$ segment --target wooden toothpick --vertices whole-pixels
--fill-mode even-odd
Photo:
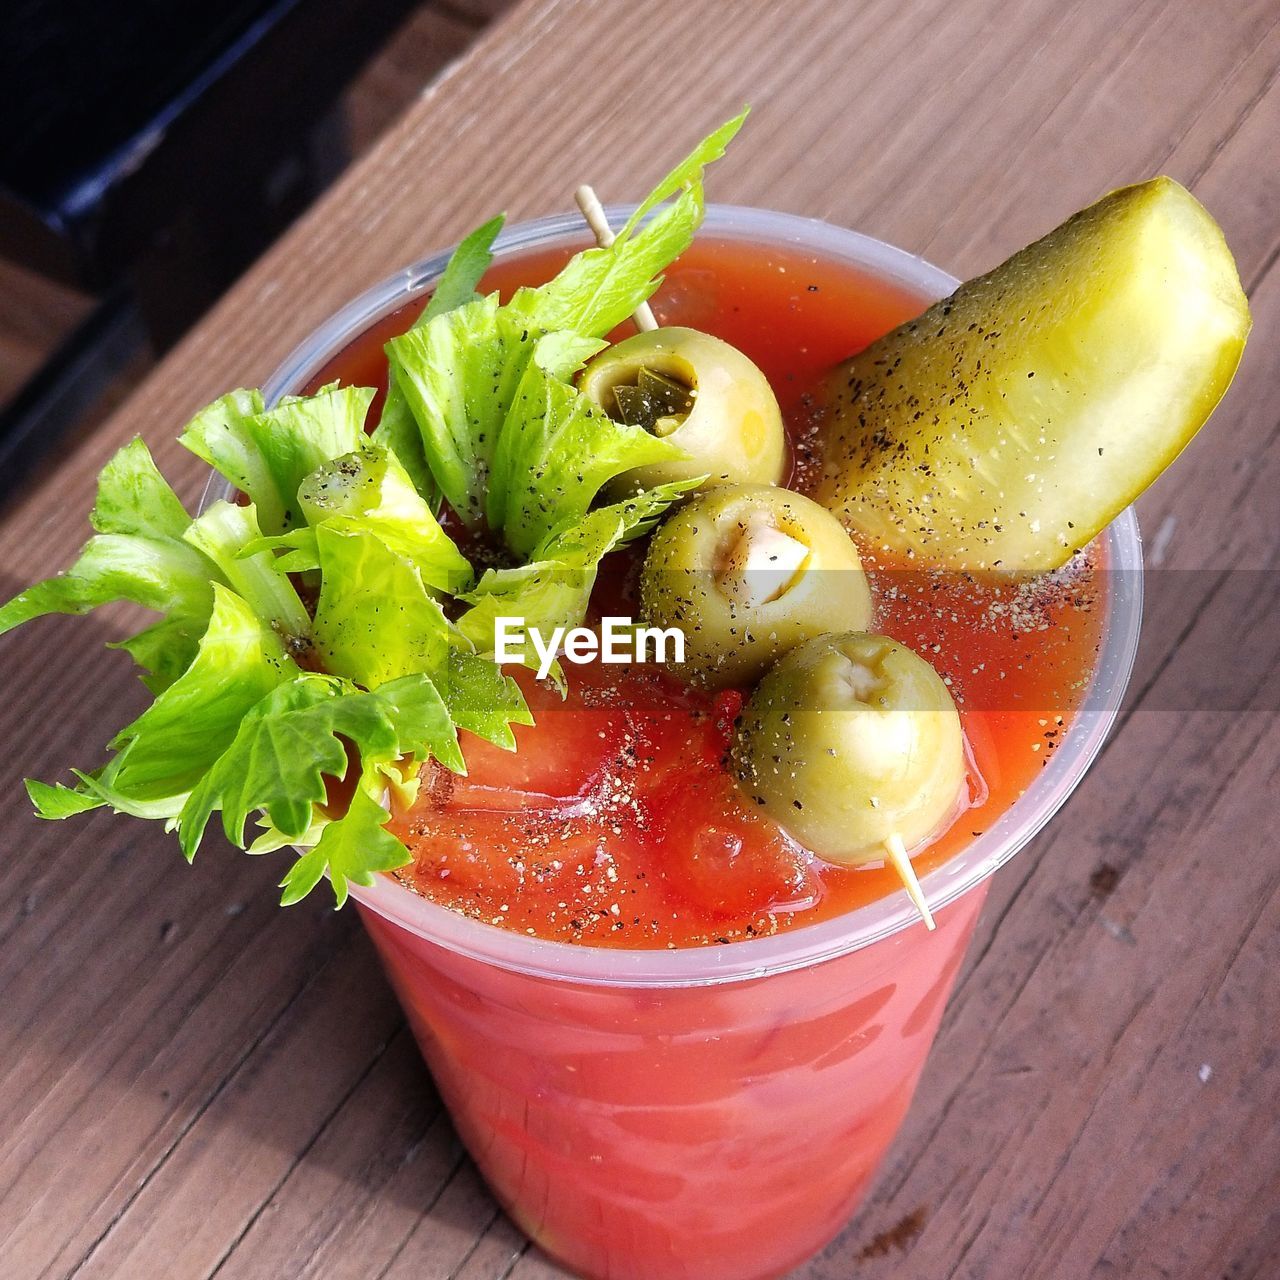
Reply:
[[[615,237],[602,205],[591,186],[583,183],[575,192],[575,201],[592,231],[600,248],[613,244]],[[633,313],[633,320],[640,331],[656,330],[659,326],[648,303],[644,301]]]
[[[895,833],[887,838],[884,843],[888,859],[901,879],[906,890],[922,917],[927,929],[934,930],[936,926],[901,837]]]

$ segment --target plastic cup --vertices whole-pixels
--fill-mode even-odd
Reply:
[[[352,894],[463,1141],[509,1215],[553,1258],[592,1280],[750,1280],[783,1274],[832,1239],[856,1208],[908,1107],[993,872],[1032,838],[1065,801],[1097,754],[1118,710],[1135,656],[1141,611],[1141,549],[1136,520],[1129,510],[1106,531],[1106,619],[1103,645],[1085,700],[1063,744],[1023,796],[977,839],[922,881],[939,926],[927,933],[904,894],[896,894],[838,918],[762,939],[684,950],[616,950],[550,942],[502,930],[428,903],[388,876]],[[922,260],[871,238],[808,219],[751,209],[711,206],[703,234],[802,248],[860,269],[926,304],[954,289],[956,280]],[[432,287],[448,258],[444,254],[415,265],[361,296],[332,318],[289,358],[265,388],[268,400],[300,387],[366,327]],[[566,215],[509,229],[498,241],[499,254],[584,243],[581,221]]]

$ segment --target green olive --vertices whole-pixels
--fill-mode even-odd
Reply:
[[[966,778],[962,730],[950,692],[933,667],[904,645],[881,635],[851,633],[825,636],[803,644],[778,661],[760,683],[740,719],[734,751],[735,770],[746,793],[798,841],[824,860],[851,866],[886,859],[899,866],[893,851],[913,848],[939,832],[955,812]]]
[[[679,671],[689,680],[712,688],[753,682],[776,657],[814,636],[867,628],[872,614],[870,591],[856,548],[839,521],[818,504],[792,491],[772,486],[725,485],[698,493],[667,519],[651,540],[641,576],[641,610],[647,623],[683,631],[685,652]]]
[[[669,327],[641,333],[612,346],[590,361],[580,377],[580,389],[613,418],[644,427],[680,446],[687,458],[638,467],[620,476],[611,488],[622,494],[668,482],[708,475],[707,486],[731,483],[777,484],[782,478],[786,459],[784,431],[778,403],[763,372],[746,356],[718,338],[689,328]]]

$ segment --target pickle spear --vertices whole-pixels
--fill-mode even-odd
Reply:
[[[1205,422],[1234,376],[1250,326],[1248,305],[1222,231],[1196,199],[1173,179],[1159,177],[1112,193],[843,364],[836,376],[815,496],[874,548],[958,570],[1042,571],[1060,567],[1151,484]]]

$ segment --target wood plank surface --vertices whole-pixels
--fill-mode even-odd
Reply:
[[[1256,327],[1237,383],[1212,424],[1139,506],[1154,571],[1139,669],[1116,735],[1061,817],[998,877],[913,1110],[864,1210],[798,1277],[1250,1278],[1280,1276],[1280,843],[1275,802],[1280,756],[1277,581],[1280,403],[1280,10],[1275,1],[1085,0],[644,1],[529,0],[500,20],[295,229],[257,264],[112,418],[8,509],[0,529],[0,590],[7,594],[67,563],[84,537],[93,477],[113,448],[140,431],[191,500],[201,488],[200,466],[171,442],[188,413],[231,385],[259,383],[297,340],[356,292],[505,207],[514,220],[567,207],[574,183],[590,177],[606,200],[633,198],[685,146],[749,100],[752,120],[712,182],[712,198],[813,214],[899,243],[964,276],[985,268],[1110,187],[1163,170],[1188,183],[1223,223],[1251,297]],[[124,658],[102,655],[119,618],[48,620],[2,642],[0,864],[0,1277],[383,1278],[390,1280],[533,1280],[558,1275],[499,1214],[458,1147],[355,918],[312,902],[280,913],[271,887],[279,869],[212,843],[189,869],[163,834],[103,814],[49,826],[28,816],[19,781],[94,760],[140,699]]]

